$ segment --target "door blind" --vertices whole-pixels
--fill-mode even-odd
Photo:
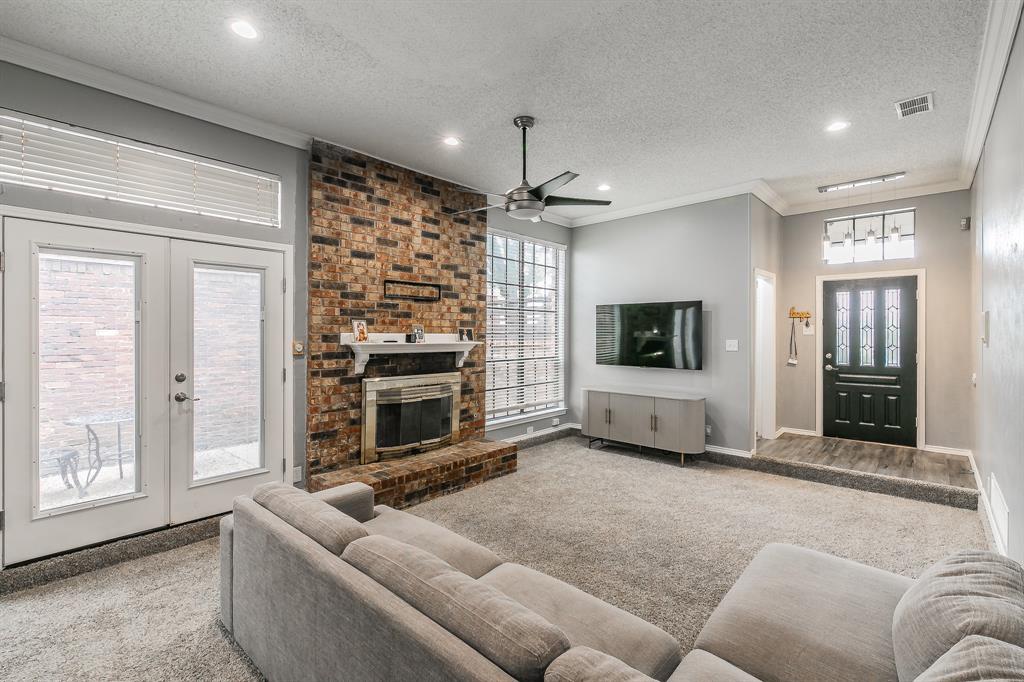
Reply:
[[[565,247],[533,242],[520,237],[488,233],[487,252],[487,354],[486,411],[488,420],[497,420],[564,406]]]
[[[0,182],[9,183],[274,227],[280,227],[280,181],[278,177],[161,148],[63,124],[0,112]]]

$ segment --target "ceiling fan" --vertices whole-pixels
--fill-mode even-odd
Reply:
[[[527,130],[533,127],[535,123],[534,116],[520,115],[513,119],[514,126],[522,130],[522,165],[523,171],[521,184],[503,194],[487,194],[489,203],[493,201],[492,205],[458,213],[470,213],[498,207],[503,207],[509,217],[522,220],[542,221],[541,215],[546,207],[555,206],[609,206],[611,201],[556,196],[551,193],[578,177],[577,173],[567,171],[543,183],[534,187],[529,184],[526,176]]]

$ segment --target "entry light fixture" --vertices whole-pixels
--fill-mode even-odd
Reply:
[[[598,191],[609,191],[611,188],[611,186],[603,183],[604,184],[600,184],[597,188]]]
[[[884,183],[899,180],[906,176],[906,172],[897,172],[884,175],[867,178],[830,185],[818,186],[819,193],[825,193],[856,188],[880,183]]]
[[[822,236],[822,255],[823,261],[827,263],[829,259],[831,244],[831,239],[828,233],[827,228],[827,222],[825,225],[825,229]]]
[[[254,40],[259,37],[259,33],[255,27],[249,22],[243,19],[234,19],[229,22],[229,27],[236,35],[249,40]]]
[[[876,244],[877,236],[875,230],[872,228],[867,231],[866,236],[866,244],[870,247],[874,247]]]
[[[454,136],[448,136],[443,139],[444,144],[450,146],[458,146],[461,144],[461,140]]]
[[[891,228],[889,234],[890,242],[895,243],[899,241],[901,236],[900,229],[898,225],[894,223]]]
[[[851,123],[848,121],[841,120],[837,120],[828,125],[825,129],[828,132],[838,132],[846,129],[850,127]]]

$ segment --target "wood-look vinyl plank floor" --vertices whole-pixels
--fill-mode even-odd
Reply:
[[[782,434],[778,439],[757,439],[757,455],[786,460],[941,484],[977,490],[974,475],[968,456],[938,453],[903,447],[834,438],[788,434]]]

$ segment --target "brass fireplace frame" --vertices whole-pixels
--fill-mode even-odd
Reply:
[[[418,449],[427,449],[458,441],[461,406],[461,374],[457,372],[371,378],[363,379],[361,447],[360,462],[364,464],[378,461],[381,454]],[[452,399],[451,420],[451,434],[441,438],[390,448],[376,448],[377,408],[379,402],[409,402],[431,398],[439,398],[450,394]],[[378,396],[383,393],[397,393],[382,400]],[[430,387],[436,387],[436,391],[430,392]]]

